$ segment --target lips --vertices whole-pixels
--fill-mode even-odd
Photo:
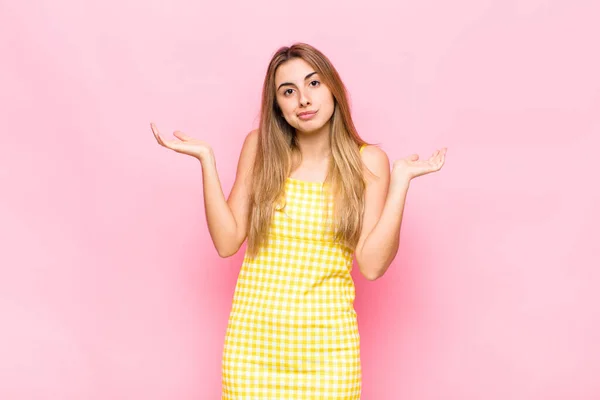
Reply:
[[[316,116],[317,112],[315,111],[313,112],[305,112],[298,114],[298,119],[302,121],[307,121],[311,120]]]
[[[315,114],[316,114],[317,111],[306,111],[308,112],[303,112],[298,114],[299,117],[305,116],[309,116]]]

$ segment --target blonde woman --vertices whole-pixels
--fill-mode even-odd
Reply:
[[[411,179],[440,170],[445,161],[446,148],[434,152],[428,160],[420,160],[417,154],[394,162],[392,168],[385,152],[361,139],[352,121],[345,87],[336,70],[326,56],[310,45],[299,43],[279,49],[271,59],[264,82],[259,127],[247,135],[242,148],[235,181],[229,198],[224,197],[217,172],[214,155],[209,144],[179,132],[174,133],[176,140],[164,140],[153,123],[152,130],[158,142],[169,149],[198,158],[202,166],[204,198],[208,228],[216,250],[222,258],[235,254],[247,238],[247,249],[237,282],[225,340],[222,368],[222,399],[360,399],[361,387],[360,342],[354,303],[355,293],[351,272],[354,257],[363,276],[372,281],[382,277],[397,253],[404,204]]]

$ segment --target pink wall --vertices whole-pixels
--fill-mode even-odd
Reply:
[[[440,146],[448,146],[447,164],[440,173],[416,179],[409,193],[399,255],[384,279],[369,283],[355,271],[364,376],[363,400],[549,400],[600,399],[600,259],[598,255],[600,108],[599,4],[595,1],[489,0],[430,1],[330,1],[320,5],[263,0],[227,2],[155,1],[27,1],[0,1],[0,268],[0,398],[10,400],[219,399],[221,350],[241,253],[230,259],[219,259],[208,236],[202,202],[200,166],[196,161],[157,146],[148,125],[152,120],[167,134],[177,128],[213,144],[223,185],[229,192],[243,136],[257,124],[262,80],[270,56],[280,46],[303,40],[323,50],[337,66],[351,93],[356,124],[366,140],[381,143],[392,159],[417,152],[424,156]]]

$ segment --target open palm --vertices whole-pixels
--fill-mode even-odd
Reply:
[[[393,165],[393,170],[395,174],[403,174],[410,179],[427,174],[438,171],[442,168],[445,162],[445,155],[448,148],[444,148],[435,151],[428,160],[419,160],[419,154],[414,154],[402,159],[396,160]]]
[[[164,147],[165,147],[180,153],[189,155],[199,159],[203,156],[211,152],[211,148],[206,142],[189,136],[179,131],[176,131],[172,134],[179,140],[166,140],[162,138],[155,124],[151,122],[151,129],[158,143]]]

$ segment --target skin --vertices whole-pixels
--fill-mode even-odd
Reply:
[[[420,160],[417,153],[394,161],[390,172],[390,162],[386,153],[376,146],[367,146],[361,154],[364,163],[374,177],[367,176],[363,225],[355,253],[356,261],[363,276],[372,281],[382,276],[398,253],[400,231],[406,196],[412,179],[441,170],[445,162],[446,148],[437,150],[426,160]],[[292,59],[282,64],[276,71],[275,80],[276,100],[286,121],[296,130],[300,155],[298,166],[291,174],[292,178],[310,181],[324,181],[327,171],[330,152],[329,126],[334,107],[334,99],[328,87],[322,83],[318,74],[308,63],[300,59]],[[158,144],[175,151],[192,156],[199,160],[202,166],[205,210],[210,235],[220,256],[227,257],[236,253],[246,238],[250,188],[252,184],[249,171],[254,162],[258,140],[256,129],[248,134],[242,147],[235,181],[229,199],[225,199],[220,183],[212,150],[207,143],[178,131],[174,132],[175,140],[165,140],[152,122],[151,127]],[[300,119],[299,114],[307,111],[317,111],[315,117],[307,121]]]
[[[329,138],[330,120],[334,111],[334,98],[328,87],[322,82],[318,73],[308,63],[301,59],[291,59],[281,65],[277,70],[275,76],[276,98],[277,103],[285,120],[295,129],[301,156],[301,160],[294,160],[300,164],[291,174],[291,178],[313,181],[324,181],[330,152],[330,142]],[[301,120],[299,113],[316,111],[316,115],[309,120]]]

